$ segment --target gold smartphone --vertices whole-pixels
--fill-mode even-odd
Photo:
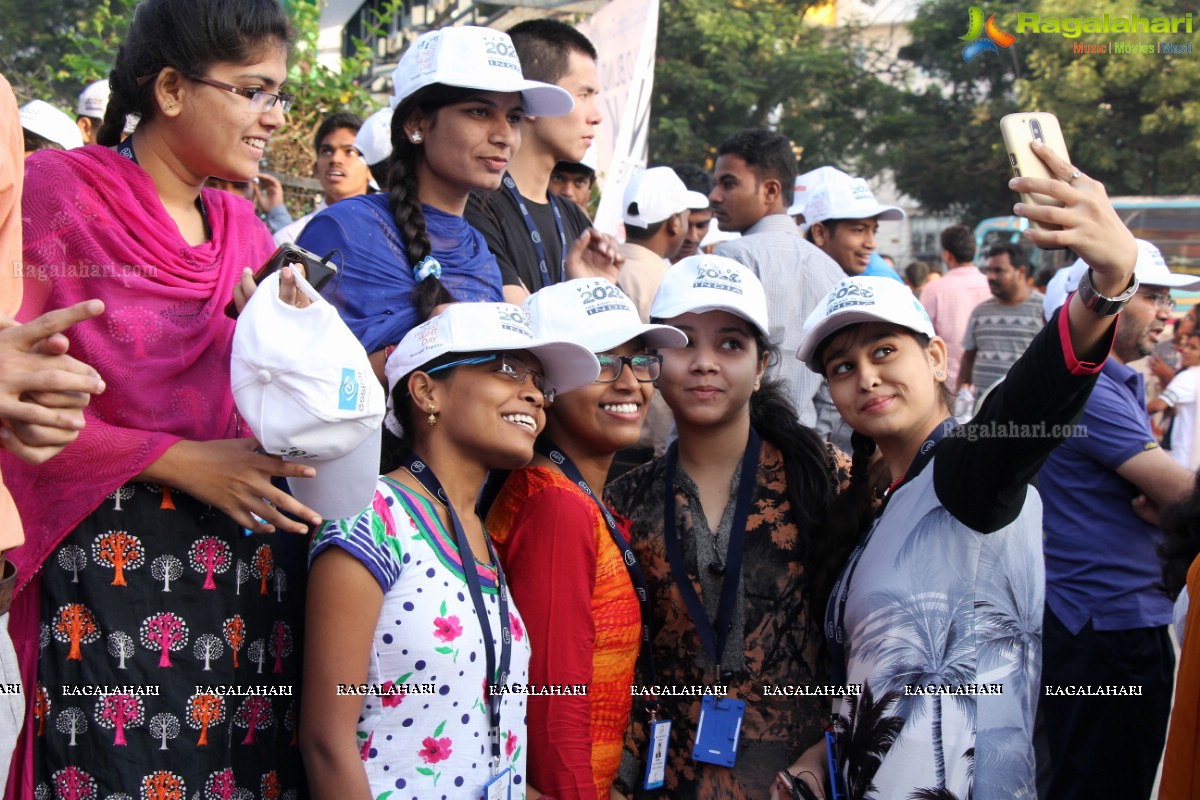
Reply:
[[[1056,179],[1042,160],[1032,150],[1030,145],[1035,139],[1047,146],[1066,161],[1071,163],[1058,120],[1053,114],[1044,112],[1008,114],[1000,120],[1000,125],[1007,155],[1015,177],[1023,177]],[[1063,207],[1063,202],[1043,194],[1021,192],[1021,201],[1031,205]],[[1030,221],[1034,226],[1046,230],[1060,230],[1061,226]]]

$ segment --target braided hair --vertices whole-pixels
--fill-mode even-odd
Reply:
[[[110,97],[103,121],[97,133],[97,143],[110,147],[119,144],[129,114],[148,120],[155,114],[154,81],[138,86],[139,79],[156,75],[165,67],[172,67],[187,75],[202,75],[217,63],[248,63],[267,47],[280,46],[290,50],[293,32],[287,16],[277,0],[144,0],[137,7],[131,24],[118,50],[114,65],[109,75]]]
[[[391,131],[392,152],[388,160],[386,183],[389,196],[389,205],[402,241],[406,248],[411,268],[419,265],[432,251],[418,192],[417,166],[423,154],[421,145],[410,141],[404,126],[413,113],[420,112],[430,121],[430,130],[436,125],[436,113],[440,108],[460,102],[479,93],[474,89],[433,84],[414,93],[397,106],[392,118]],[[421,320],[427,319],[438,305],[453,302],[454,298],[435,275],[430,274],[420,281],[414,291],[413,300]]]

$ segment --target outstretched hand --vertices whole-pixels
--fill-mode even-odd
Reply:
[[[92,395],[104,391],[105,384],[95,369],[67,355],[69,341],[62,333],[76,324],[98,316],[105,308],[100,300],[92,300],[49,312],[22,325],[0,314],[0,431],[0,445],[29,463],[39,464],[54,456],[77,438],[85,423],[83,411]]]
[[[1056,179],[1028,178],[1013,178],[1008,185],[1018,192],[1048,195],[1062,202],[1064,207],[1038,206],[1017,202],[1014,213],[1034,221],[1061,226],[1061,230],[1028,229],[1024,235],[1042,248],[1071,248],[1092,268],[1094,285],[1103,295],[1114,296],[1121,294],[1128,286],[1137,257],[1137,246],[1132,234],[1120,219],[1109,200],[1103,184],[1085,175],[1048,147],[1036,141],[1031,144],[1032,150],[1047,166]]]

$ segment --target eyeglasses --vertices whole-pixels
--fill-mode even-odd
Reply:
[[[546,406],[552,404],[556,395],[556,390],[549,383],[543,374],[529,367],[513,355],[509,354],[494,354],[485,356],[457,360],[423,371],[429,374],[458,366],[484,364],[494,360],[499,360],[500,364],[492,371],[507,376],[519,384],[524,384],[532,376],[534,387],[543,395]]]
[[[1137,293],[1154,303],[1156,309],[1170,311],[1174,309],[1176,305],[1169,291],[1160,293],[1142,292]]]
[[[634,355],[630,356],[600,355],[596,357],[600,364],[600,373],[595,382],[614,382],[619,379],[626,365],[628,365],[635,379],[640,382],[650,382],[656,380],[661,373],[662,355]]]
[[[286,92],[272,93],[257,89],[245,89],[210,78],[204,76],[190,75],[185,75],[188,79],[215,87],[248,98],[251,111],[255,113],[264,113],[275,107],[276,103],[280,103],[284,114],[288,113],[295,99],[295,95]],[[155,74],[141,77],[137,81],[138,86],[144,86],[159,74]]]

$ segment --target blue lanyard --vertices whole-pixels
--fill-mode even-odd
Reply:
[[[535,450],[549,459],[594,502],[604,518],[611,537],[620,552],[639,601],[642,624],[642,642],[638,658],[643,676],[649,685],[656,685],[656,674],[651,643],[651,606],[646,577],[629,543],[618,529],[616,522],[607,506],[597,497],[568,456],[544,437],[537,439]]]
[[[565,266],[567,251],[567,245],[562,216],[553,193],[548,193],[549,203],[553,212],[556,229],[560,240],[561,250],[559,277],[557,281],[551,277],[542,237],[513,179],[506,172],[502,181],[519,209],[532,241],[545,287],[565,280]]]
[[[678,442],[673,442],[667,452],[665,461],[664,544],[675,582],[703,644],[711,656],[716,667],[719,681],[722,657],[733,622],[733,611],[741,576],[745,528],[749,515],[751,497],[756,483],[757,469],[762,439],[751,426],[741,465],[741,474],[725,563],[726,569],[723,579],[715,627],[710,623],[703,604],[697,594],[684,564],[676,527],[675,488],[675,474],[678,456]]]
[[[499,612],[501,631],[501,646],[498,673],[496,667],[495,645],[471,546],[458,515],[430,467],[411,453],[406,459],[405,466],[430,494],[443,502],[450,514],[464,575],[482,631],[487,673],[486,685],[488,696],[493,774],[498,773],[501,757],[499,733],[500,729],[500,707],[503,695],[494,688],[506,686],[511,659],[511,628],[507,588],[501,566],[489,538],[485,535],[489,556],[496,568]]]
[[[832,685],[844,685],[848,679],[845,646],[845,635],[844,622],[850,584],[863,554],[880,522],[887,504],[899,489],[917,477],[933,458],[935,447],[944,437],[947,430],[958,425],[952,416],[939,424],[924,442],[900,482],[884,493],[882,506],[876,513],[875,522],[853,551],[836,584],[826,609],[825,631],[829,646],[832,663]]]

